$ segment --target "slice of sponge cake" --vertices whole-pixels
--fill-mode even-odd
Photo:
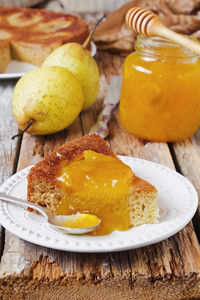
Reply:
[[[106,143],[100,136],[94,134],[82,138],[73,142],[67,142],[32,168],[28,176],[28,201],[37,203],[49,209],[54,215],[59,214],[90,213],[98,216],[102,221],[100,227],[94,234],[101,235],[109,233],[115,230],[126,230],[133,226],[140,225],[146,223],[156,223],[158,215],[157,202],[157,191],[151,184],[135,176],[130,167],[121,162],[111,150]]]
[[[11,59],[10,52],[9,42],[7,41],[0,41],[0,73],[5,72],[8,65]]]

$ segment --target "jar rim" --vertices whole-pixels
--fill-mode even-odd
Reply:
[[[159,56],[167,57],[171,58],[175,57],[184,58],[189,58],[198,57],[198,54],[197,54],[191,50],[180,45],[168,39],[157,36],[152,37],[148,37],[144,35],[137,35],[137,38],[135,44],[135,49],[141,53],[148,55]],[[191,37],[186,36],[189,38],[193,40],[195,39]],[[163,53],[162,50],[167,50]],[[169,49],[169,52],[166,51]]]

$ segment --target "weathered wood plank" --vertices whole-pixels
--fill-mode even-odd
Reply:
[[[200,129],[194,136],[184,141],[172,144],[172,147],[174,152],[174,156],[177,166],[183,175],[187,177],[194,185],[198,193],[200,200]],[[200,201],[198,207],[197,212],[193,220],[195,228],[199,240],[200,242],[200,226],[199,228],[200,220]]]
[[[79,0],[52,0],[42,4],[41,3],[40,7],[51,10],[56,11],[63,11],[76,13],[85,12],[95,13],[96,12],[102,12],[102,11],[106,12],[115,10],[121,6],[126,3],[126,0],[108,0],[110,1],[102,0],[83,0],[85,1]]]
[[[16,81],[6,81],[2,80],[0,86],[0,185],[10,176],[11,176],[14,170],[18,150],[17,149],[19,145],[19,140],[12,141],[11,138],[13,132],[17,132],[17,126],[13,118],[12,111],[12,107],[11,103],[13,87]],[[3,247],[4,235],[4,230],[0,225],[0,257],[2,252]]]
[[[0,299],[38,299],[69,299],[84,300],[145,299],[183,299],[200,298],[200,249],[191,223],[178,234],[160,243],[148,247],[126,252],[103,254],[82,254],[57,251],[28,243],[7,232],[4,253],[0,267]],[[67,130],[49,137],[33,137],[27,134],[23,138],[18,167],[19,169],[36,162],[66,140],[73,139],[87,133],[91,125],[95,122],[97,114],[101,107],[101,101],[105,93],[110,76],[120,72],[122,59],[117,56],[113,56],[106,54],[99,54],[98,59],[100,70],[104,75],[100,77],[102,83],[99,100],[90,110],[81,114],[81,119],[77,119],[75,123]],[[172,168],[174,167],[167,144],[149,143],[136,139],[124,131],[119,124],[116,110],[110,123],[111,132],[109,142],[112,148],[116,153],[140,157],[162,163]]]
[[[1,162],[0,175],[0,184],[7,178],[11,175],[14,167],[14,162],[16,154],[16,149],[18,141],[16,140],[11,140],[13,133],[18,131],[16,123],[13,117],[12,108],[12,101],[11,103],[13,88],[15,84],[15,81],[1,81],[0,88],[0,103],[1,107],[0,112],[0,156]]]

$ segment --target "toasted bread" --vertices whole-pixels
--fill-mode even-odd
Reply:
[[[151,184],[135,176],[129,167],[122,163],[112,151],[101,137],[95,134],[93,134],[72,142],[67,142],[40,162],[31,168],[28,178],[28,201],[37,203],[51,211],[53,215],[60,214],[70,214],[80,212],[85,212],[95,214],[104,221],[103,228],[100,232],[107,233],[117,229],[127,229],[131,226],[135,226],[146,223],[156,223],[158,215],[157,202],[157,191]],[[104,226],[108,220],[108,215],[113,221],[112,229]],[[69,172],[67,185],[63,184],[63,178],[67,178],[65,172]],[[83,177],[87,178],[86,183]],[[92,181],[87,179],[92,177]]]

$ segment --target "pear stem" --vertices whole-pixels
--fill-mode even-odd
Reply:
[[[17,134],[11,137],[11,139],[14,139],[19,136],[22,136],[23,134],[24,133],[31,127],[34,121],[35,120],[30,120],[28,124],[25,128],[24,130]]]
[[[89,35],[85,41],[82,45],[83,48],[87,48],[88,45],[91,40],[94,33],[97,27],[100,23],[105,17],[105,15],[104,15],[100,17],[97,22],[94,26]]]

